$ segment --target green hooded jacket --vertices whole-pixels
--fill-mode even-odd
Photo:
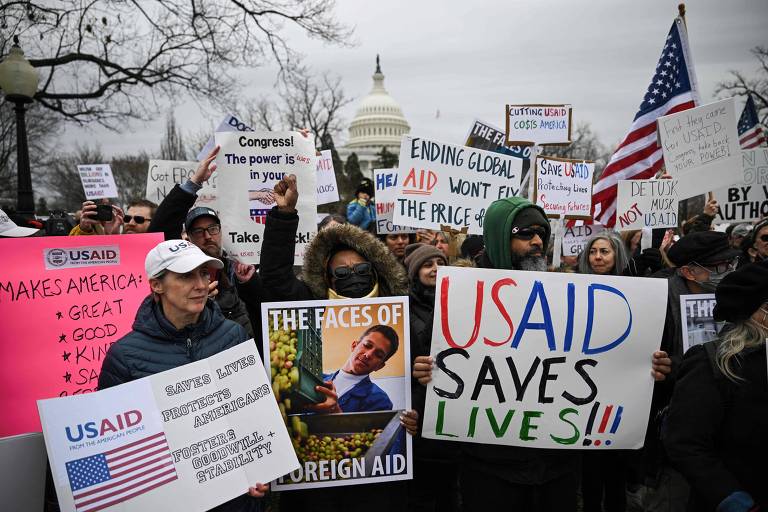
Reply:
[[[513,269],[510,246],[512,229],[515,224],[515,219],[520,212],[526,208],[531,207],[539,210],[545,219],[546,215],[543,209],[524,198],[515,196],[497,200],[488,207],[483,224],[483,234],[486,254],[495,268],[509,270]],[[549,240],[550,228],[548,223],[545,227],[547,235],[544,241],[545,247]]]

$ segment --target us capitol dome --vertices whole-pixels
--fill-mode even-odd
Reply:
[[[385,146],[389,152],[399,155],[402,136],[410,133],[410,126],[405,117],[399,104],[389,95],[384,86],[384,75],[381,70],[379,56],[376,60],[376,69],[373,75],[373,87],[368,95],[360,101],[354,118],[350,124],[348,130],[349,136],[347,144],[339,150],[340,156],[345,160],[353,151],[358,156],[362,173],[367,176],[372,177],[372,171],[377,165],[378,155]]]

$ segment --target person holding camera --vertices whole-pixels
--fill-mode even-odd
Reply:
[[[133,200],[129,205],[125,214],[118,206],[110,204],[107,199],[103,199],[98,203],[88,200],[82,203],[82,211],[79,224],[72,229],[69,234],[71,236],[99,234],[103,235],[118,234],[138,234],[148,232],[151,220],[158,205],[144,199]]]

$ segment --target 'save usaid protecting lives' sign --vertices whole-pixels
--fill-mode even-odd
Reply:
[[[571,449],[639,448],[643,444],[653,385],[650,363],[653,351],[659,347],[666,307],[666,280],[623,277],[441,267],[438,272],[431,355],[435,360],[432,382],[428,386],[422,436],[436,439],[527,447]]]

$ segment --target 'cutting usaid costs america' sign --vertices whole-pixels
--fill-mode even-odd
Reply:
[[[423,427],[424,438],[543,448],[639,448],[643,444],[653,385],[650,364],[652,352],[659,347],[666,308],[666,280],[604,276],[440,267],[438,274],[431,354],[435,361],[434,377],[428,388]],[[648,297],[661,298],[649,302]]]
[[[570,105],[542,105],[506,105],[506,145],[567,145],[571,143],[571,119],[572,109]]]

